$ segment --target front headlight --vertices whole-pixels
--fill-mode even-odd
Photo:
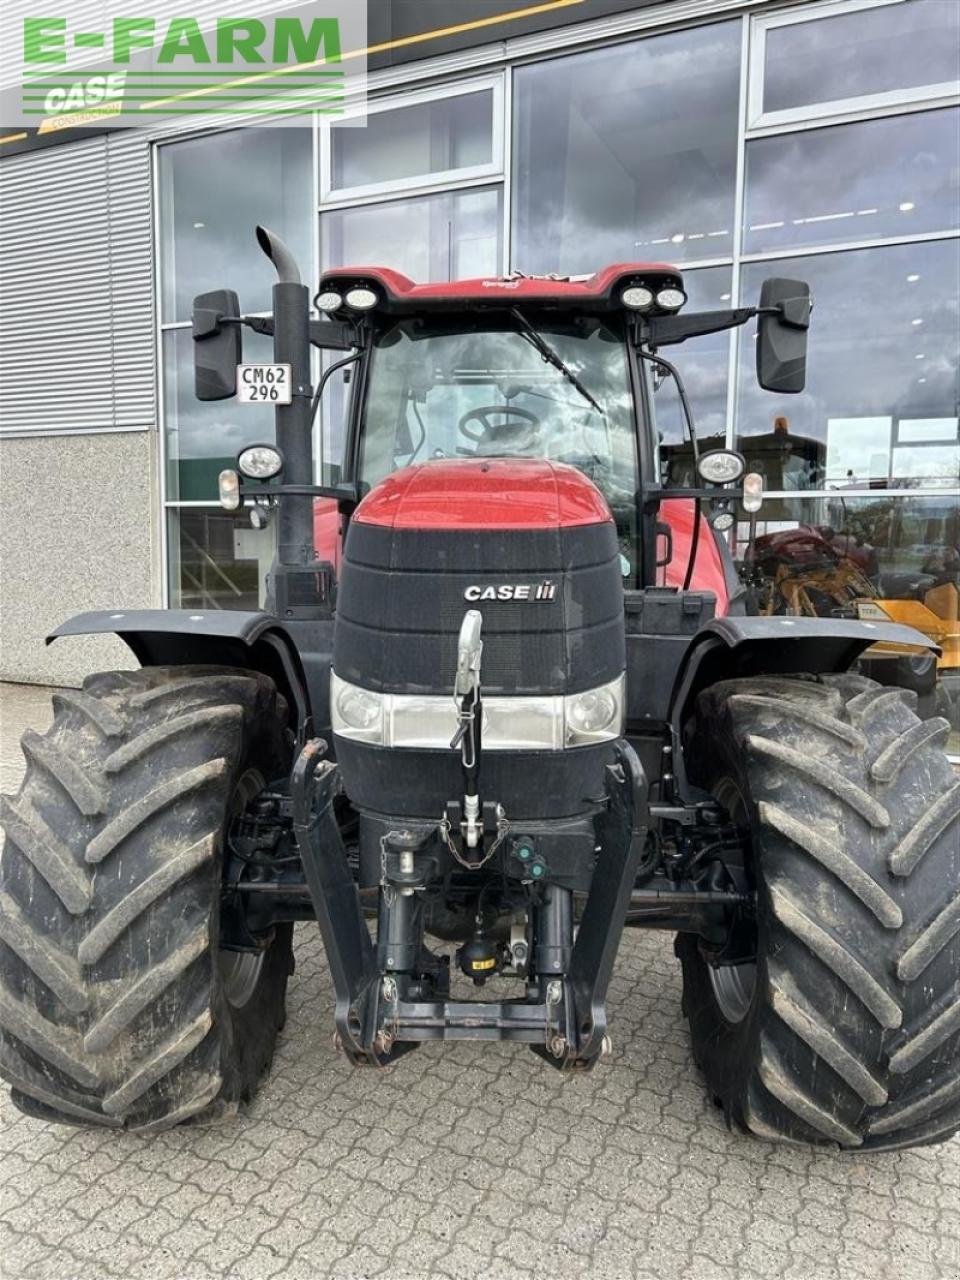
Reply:
[[[654,295],[651,289],[642,285],[629,285],[622,290],[620,296],[621,303],[632,310],[643,311],[650,309],[654,302]]]
[[[656,296],[656,303],[663,311],[674,312],[679,311],[686,302],[686,294],[680,288],[668,287],[659,290]]]
[[[625,677],[622,675],[609,684],[564,697],[564,746],[569,747],[615,739],[624,731],[624,699]]]
[[[368,311],[377,305],[378,299],[377,293],[371,289],[364,286],[358,286],[348,290],[343,297],[347,306],[355,310]]]
[[[273,445],[257,444],[244,448],[238,455],[237,463],[240,473],[247,478],[265,481],[273,478],[279,474],[283,466],[282,454]]]
[[[733,450],[717,449],[701,454],[697,463],[697,469],[700,477],[708,483],[722,485],[736,482],[744,474],[746,463],[742,455]]]
[[[341,681],[335,673],[331,673],[331,715],[333,731],[342,737],[371,744],[382,745],[384,740],[384,695]]]
[[[570,696],[492,696],[483,698],[483,748],[492,751],[555,751],[614,740],[623,733],[625,718],[625,676],[608,683]],[[387,747],[448,751],[457,727],[456,703],[452,695],[378,693],[354,685],[331,673],[332,729],[338,736],[358,742]]]

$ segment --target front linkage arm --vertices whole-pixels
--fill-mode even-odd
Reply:
[[[296,760],[291,779],[293,823],[307,885],[313,902],[334,983],[336,1001],[335,1024],[340,1044],[356,1064],[384,1065],[389,1059],[376,1027],[380,977],[374,948],[365,922],[358,888],[352,874],[333,809],[340,782],[338,766],[326,759],[327,744],[320,738],[307,742]]]

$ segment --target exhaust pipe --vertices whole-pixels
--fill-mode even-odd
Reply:
[[[273,264],[277,272],[279,282],[284,283],[301,284],[301,275],[294,256],[281,238],[267,228],[257,224],[256,235],[259,246]]]
[[[283,483],[307,487],[314,483],[311,433],[312,407],[309,331],[309,290],[302,284],[299,268],[290,250],[280,238],[264,226],[257,226],[256,235],[260,247],[276,268],[278,279],[272,289],[275,363],[290,364],[292,380],[292,402],[288,405],[277,405],[275,409],[276,443],[284,458]],[[288,494],[281,497],[277,518],[277,566],[306,566],[314,562],[313,499],[308,495]],[[272,603],[282,613],[286,613],[285,589],[278,580]]]

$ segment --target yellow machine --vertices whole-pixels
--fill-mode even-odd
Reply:
[[[811,525],[759,537],[750,555],[761,578],[757,609],[764,615],[822,616],[851,613],[863,620],[892,621],[912,627],[931,638],[942,650],[934,668],[930,657],[895,644],[877,644],[865,652],[860,660],[862,670],[882,683],[910,688],[918,694],[922,716],[945,715],[954,725],[955,734],[960,706],[960,592],[955,581],[945,581],[927,589],[922,599],[881,597],[862,548],[857,555],[829,529]]]
[[[960,677],[960,592],[955,584],[947,582],[931,588],[925,593],[923,601],[907,599],[860,598],[856,602],[858,616],[862,619],[888,620],[911,626],[927,635],[941,647],[942,653],[938,661],[938,674],[942,680],[947,672]],[[889,646],[877,645],[870,652],[889,650]]]

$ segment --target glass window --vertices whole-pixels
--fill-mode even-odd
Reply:
[[[384,202],[345,210],[328,211],[321,215],[322,260],[325,268],[346,265],[386,265],[420,282],[499,275],[502,256],[502,193],[500,188],[480,188]],[[351,372],[344,375],[334,375],[325,392],[321,409],[323,483],[330,483],[341,460]]]
[[[501,257],[501,188],[481,188],[410,198],[321,214],[322,259],[325,269],[334,266],[385,265],[421,282],[499,274]]]
[[[266,529],[258,530],[250,527],[248,511],[228,512],[219,507],[168,509],[168,534],[171,607],[186,608],[257,610],[264,599],[265,581],[275,552],[275,523],[272,519]]]
[[[345,190],[365,190],[391,184],[458,175],[458,171],[489,167],[494,164],[494,91],[492,87],[480,91],[450,95],[387,110],[370,110],[363,128],[346,122],[330,126],[331,194],[342,195]]]
[[[898,656],[871,649],[866,673],[890,683],[904,683],[921,693],[920,715],[945,715],[952,723],[951,754],[960,754],[960,501],[957,497],[848,497],[836,493],[801,499],[765,501],[753,528],[744,516],[736,527],[733,549],[748,587],[748,604],[753,613],[856,617],[907,623],[936,641],[943,650],[936,689],[922,681],[916,668],[901,659],[895,677],[891,669]]]
[[[815,302],[810,326],[806,389],[802,394],[781,396],[759,390],[755,375],[753,324],[741,331],[736,418],[741,446],[752,469],[763,472],[768,490],[787,490],[832,487],[957,487],[960,481],[960,450],[957,438],[960,264],[957,241],[950,240],[754,263],[744,268],[742,297],[746,303],[756,298],[766,275],[808,280]]]
[[[573,324],[531,312],[529,317],[550,347],[581,381],[595,405],[554,368],[515,327],[497,327],[493,321],[463,325],[404,321],[378,335],[369,374],[358,479],[371,486],[400,467],[436,458],[527,456],[544,457],[576,466],[591,478],[607,499],[620,530],[627,567],[633,564],[637,481],[636,432],[623,333],[589,316]]]
[[[520,68],[515,72],[515,208],[512,265],[525,272],[589,273],[612,261],[684,261],[728,256],[732,249],[741,36],[739,22],[699,27]]]
[[[730,331],[690,339],[680,344],[662,348],[662,355],[679,369],[690,402],[700,449],[705,450],[725,447]],[[657,432],[661,445],[662,477],[664,482],[675,486],[697,484],[693,470],[692,450],[676,385],[672,377],[664,377],[649,365]],[[689,298],[684,311],[721,310],[731,307],[731,268],[725,267],[684,272],[684,285]]]
[[[960,111],[940,109],[752,140],[747,143],[744,252],[753,253],[883,237],[897,237],[958,227],[960,191]]]
[[[763,71],[763,112],[785,111],[863,97],[902,92],[907,96],[921,87],[955,82],[958,78],[958,46],[960,42],[960,6],[953,0],[900,0],[894,3],[770,27],[766,30]]]
[[[237,453],[247,444],[275,440],[275,410],[271,404],[239,404],[235,398],[212,402],[197,401],[194,390],[193,342],[190,329],[167,330],[163,336],[164,395],[168,500],[200,500],[217,498],[219,471],[234,465]],[[273,360],[273,340],[245,330],[243,336],[244,359],[256,362]]]
[[[236,288],[244,312],[268,311],[275,271],[256,243],[255,228],[259,222],[279,234],[289,244],[307,281],[313,277],[312,221],[313,191],[313,148],[310,128],[271,128],[258,126],[217,133],[159,148],[159,176],[161,227],[161,318],[166,322],[189,319],[193,296],[209,289],[228,287]]]

